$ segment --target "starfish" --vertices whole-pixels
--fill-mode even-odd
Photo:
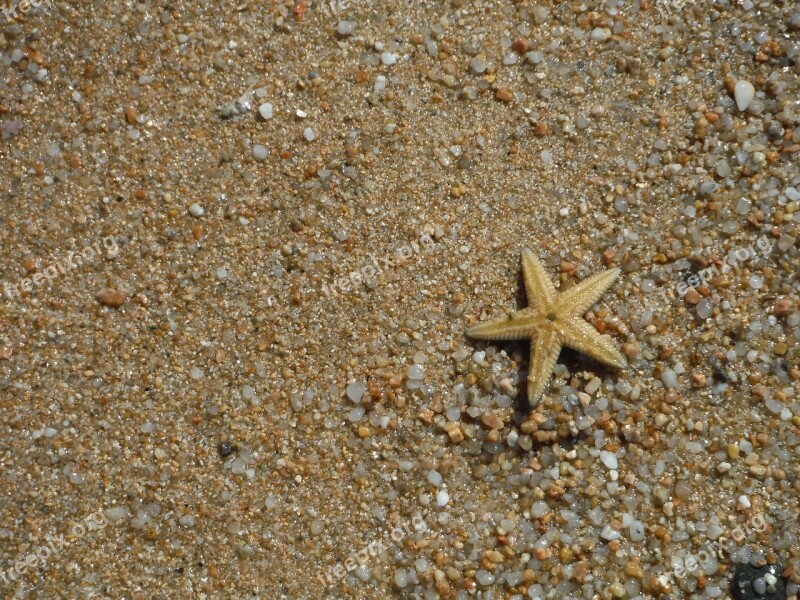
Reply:
[[[506,316],[489,320],[472,327],[466,333],[470,338],[484,340],[514,340],[531,338],[531,353],[528,380],[528,398],[531,409],[536,406],[549,380],[562,347],[566,346],[589,356],[603,363],[620,368],[627,364],[624,356],[614,347],[608,336],[601,335],[598,331],[583,319],[583,314],[598,300],[620,273],[618,268],[610,269],[592,276],[562,293],[557,293],[542,264],[530,249],[522,249],[522,266],[529,307],[510,313]]]

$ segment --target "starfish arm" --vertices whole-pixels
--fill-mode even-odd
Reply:
[[[601,272],[586,279],[564,292],[558,297],[556,310],[559,314],[582,315],[592,306],[616,279],[620,272],[619,267]]]
[[[467,330],[467,336],[474,339],[487,340],[517,340],[530,338],[535,333],[535,327],[529,318],[521,318],[518,316],[522,311],[511,315],[488,320],[478,324]]]
[[[544,267],[534,253],[529,249],[526,248],[522,250],[522,265],[528,304],[540,310],[549,310],[555,301],[557,295],[552,283]]]
[[[561,349],[560,335],[553,329],[549,327],[539,330],[535,339],[531,341],[531,349],[528,379],[528,399],[530,408],[535,408],[549,381]]]
[[[603,363],[620,368],[627,365],[626,359],[613,344],[608,336],[601,335],[595,328],[581,318],[572,319],[558,322],[558,327],[561,333],[561,341],[566,346],[589,356]]]

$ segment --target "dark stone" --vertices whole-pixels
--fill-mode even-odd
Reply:
[[[219,452],[222,457],[228,457],[233,453],[235,449],[233,445],[229,442],[225,441],[220,443],[218,447]]]
[[[732,595],[735,600],[787,600],[785,582],[781,577],[783,570],[782,566],[778,564],[759,567],[754,567],[749,564],[739,564],[736,568],[731,586]],[[752,585],[754,581],[769,574],[777,579],[774,585],[768,585],[766,593],[762,595],[758,594]]]

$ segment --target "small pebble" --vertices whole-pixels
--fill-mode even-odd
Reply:
[[[737,106],[740,111],[745,111],[751,104],[753,100],[755,92],[753,85],[748,80],[739,80],[734,87],[734,96]]]
[[[264,103],[259,106],[259,113],[263,120],[269,120],[273,118],[273,107],[271,103]]]
[[[338,23],[337,28],[337,33],[342,36],[348,36],[352,34],[355,30],[357,25],[355,21],[349,20],[343,20]]]
[[[97,300],[103,305],[113,308],[120,308],[126,299],[126,295],[122,292],[113,288],[104,288],[96,294]]]
[[[255,144],[253,147],[253,155],[254,159],[260,162],[265,160],[268,155],[268,149],[264,146],[260,144]]]

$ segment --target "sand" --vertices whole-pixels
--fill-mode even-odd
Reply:
[[[169,5],[60,2],[4,4],[0,27],[0,598],[421,598],[490,599],[797,598],[800,581],[800,345],[800,61],[800,7],[791,3],[465,2],[178,2]],[[621,267],[621,277],[584,317],[623,351],[630,365],[616,370],[565,349],[539,406],[526,404],[528,342],[471,342],[463,333],[478,321],[526,306],[518,257],[525,246],[535,250],[561,291],[606,268]]]

